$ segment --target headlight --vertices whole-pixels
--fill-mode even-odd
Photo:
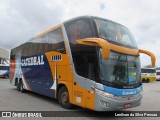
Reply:
[[[105,97],[114,97],[114,95],[101,90],[95,88],[96,93]]]

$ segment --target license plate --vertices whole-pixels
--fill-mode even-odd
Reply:
[[[132,106],[132,104],[130,103],[128,103],[124,105],[124,108],[131,108]]]

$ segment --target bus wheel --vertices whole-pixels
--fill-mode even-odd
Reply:
[[[67,89],[64,85],[63,88],[62,86],[58,92],[58,101],[62,107],[67,108],[68,108],[68,109],[72,107],[72,106],[69,100],[69,94]]]
[[[146,83],[149,83],[151,81],[148,79],[147,78]]]
[[[20,91],[20,81],[18,82],[17,78],[16,81],[17,90]]]
[[[4,77],[7,79],[10,77],[7,75]]]
[[[25,93],[24,85],[21,79],[19,85],[20,83],[20,91],[23,93]]]
[[[142,80],[142,83],[145,83],[146,81],[144,77]]]

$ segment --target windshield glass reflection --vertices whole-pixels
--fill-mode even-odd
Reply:
[[[109,21],[101,19],[95,18],[95,22],[97,27],[97,29],[99,36],[100,37],[107,40],[107,41],[112,42],[119,45],[132,48],[137,48],[137,45],[133,36],[129,30],[129,29],[119,24]]]
[[[128,85],[138,84],[140,81],[140,66],[139,57],[137,56],[132,56],[118,53],[114,52],[111,52],[110,57],[108,60],[103,59],[100,55],[100,62],[101,60],[100,67],[100,76],[103,81],[112,83]]]

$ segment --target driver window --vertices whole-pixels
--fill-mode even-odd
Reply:
[[[96,68],[95,68],[96,66],[95,61],[96,63],[95,59],[95,55],[88,55],[82,54],[84,55],[80,55],[74,56],[74,61],[76,73],[81,76],[89,79],[94,80],[96,79]]]

